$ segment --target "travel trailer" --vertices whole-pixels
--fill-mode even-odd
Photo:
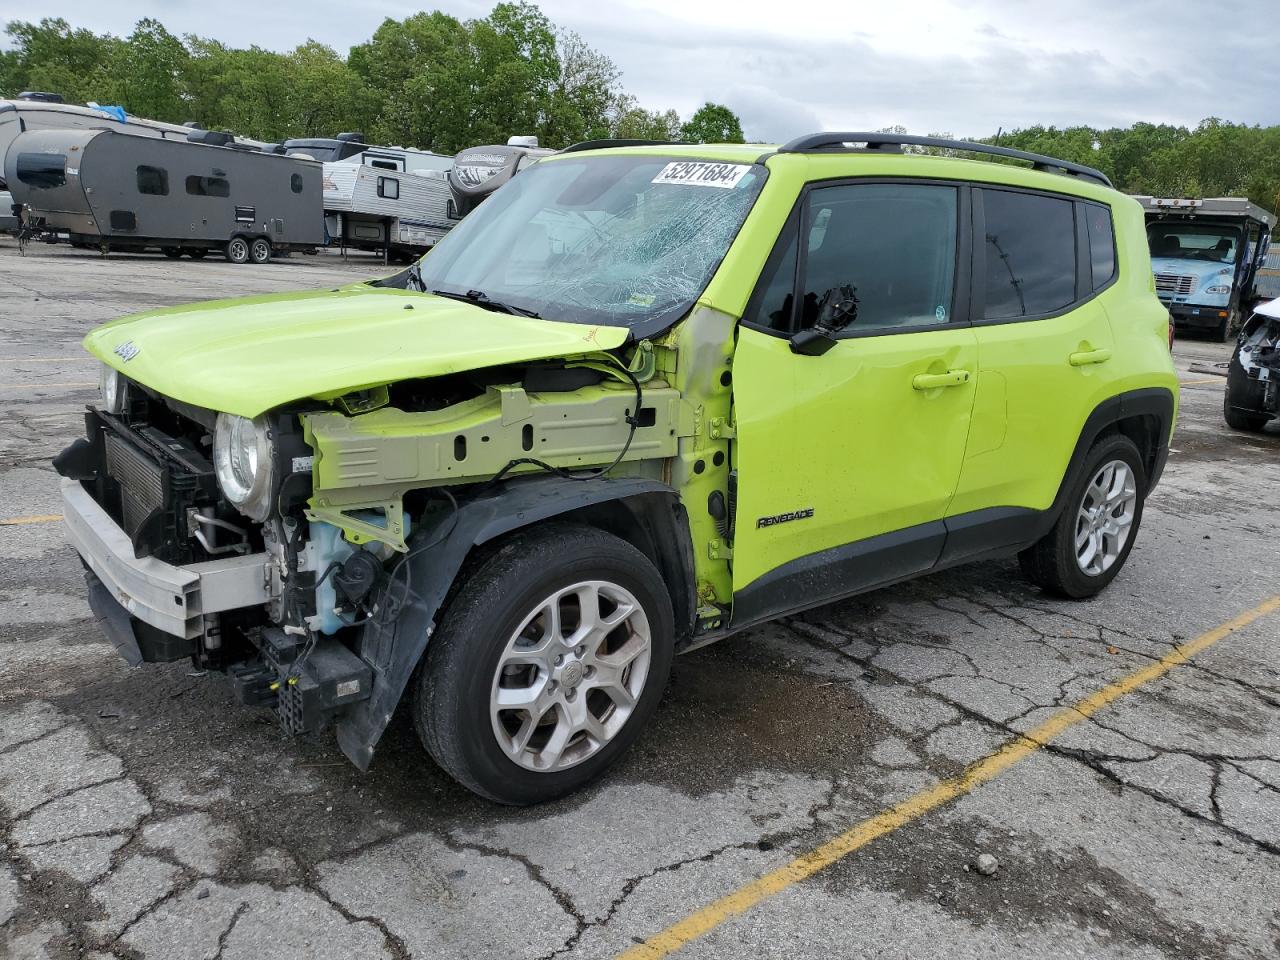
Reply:
[[[328,237],[346,247],[382,251],[387,258],[415,256],[432,247],[453,226],[448,214],[451,193],[446,176],[454,158],[433,153],[400,148],[368,147],[349,159],[324,164],[324,206]]]
[[[56,129],[111,129],[139,136],[185,141],[193,129],[199,129],[198,125],[168,123],[128,115],[122,108],[67,104],[59,100],[35,99],[54,95],[25,93],[17,99],[0,99],[0,163],[2,163],[9,147],[20,133]],[[262,142],[240,138],[238,142],[253,147],[264,147]]]
[[[212,251],[223,252],[230,262],[267,262],[274,252],[314,248],[324,242],[320,163],[244,146],[221,132],[187,130],[187,140],[134,136],[111,129],[41,129],[18,134],[5,157],[4,175],[22,206],[27,229],[67,235],[73,244],[96,247],[103,251],[157,249],[174,258],[186,253],[197,260]]]
[[[341,133],[332,138],[303,138],[286,140],[282,145],[287,155],[317,160],[323,162],[333,162],[351,158],[370,148],[365,142],[364,135],[360,133]]]
[[[451,218],[457,220],[462,218],[493,192],[512,178],[515,174],[556,151],[539,147],[537,137],[510,137],[506,145],[477,146],[463,150],[455,156],[448,180],[452,196]]]

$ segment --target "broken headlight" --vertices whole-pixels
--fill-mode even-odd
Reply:
[[[123,413],[126,404],[127,380],[114,368],[105,363],[101,365],[100,382],[102,401],[102,407],[105,412],[115,415]]]
[[[225,498],[242,513],[257,521],[265,521],[270,513],[273,479],[271,443],[264,419],[253,420],[220,412],[217,417],[214,442],[214,466],[217,479]]]

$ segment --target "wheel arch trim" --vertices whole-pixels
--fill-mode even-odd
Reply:
[[[375,620],[362,627],[356,650],[374,671],[371,697],[353,706],[336,724],[338,744],[349,759],[361,770],[368,770],[376,745],[400,701],[434,631],[435,619],[472,550],[506,535],[550,519],[590,516],[582,511],[611,507],[629,512],[654,538],[648,550],[643,544],[633,544],[652,558],[671,589],[679,643],[684,632],[691,632],[695,608],[692,545],[684,509],[675,490],[666,484],[643,478],[596,479],[581,481],[541,477],[510,482],[488,494],[460,503],[456,515],[446,515],[419,529],[409,540],[410,551],[419,550],[405,566],[411,600],[384,625]],[[386,590],[379,603],[394,602],[397,590]]]

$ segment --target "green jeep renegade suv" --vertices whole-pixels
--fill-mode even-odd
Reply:
[[[87,435],[58,456],[69,533],[86,566],[90,602],[117,649],[132,663],[185,659],[226,672],[241,701],[274,708],[292,733],[333,728],[343,752],[363,770],[402,699],[431,757],[471,790],[508,804],[540,801],[575,789],[614,762],[657,708],[674,655],[776,617],[970,560],[1018,554],[1029,579],[1057,596],[1089,597],[1122,569],[1165,459],[1177,401],[1165,310],[1155,296],[1141,208],[1088,167],[979,145],[862,133],[808,136],[782,147],[585,144],[544,160],[493,195],[418,263],[394,277],[325,292],[267,296],[154,311],[112,322],[90,333],[85,346],[103,362],[103,402],[86,413]],[[903,145],[1002,155],[1000,163],[902,152]]]

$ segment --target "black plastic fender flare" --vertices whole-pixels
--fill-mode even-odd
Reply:
[[[399,595],[408,577],[409,599],[399,614],[385,625],[373,619],[362,628],[356,651],[374,671],[370,698],[353,705],[336,723],[337,740],[345,755],[362,771],[368,770],[377,743],[390,721],[434,631],[436,616],[466,558],[475,547],[515,530],[585,507],[657,494],[679,505],[677,491],[662,482],[640,478],[570,480],[551,476],[512,481],[488,493],[459,503],[456,515],[451,512],[413,533],[408,543],[410,552],[442,536],[441,541],[414,554],[406,564],[407,570],[380,596],[380,604]],[[689,566],[688,589],[692,591],[692,546],[687,523],[670,525]]]

